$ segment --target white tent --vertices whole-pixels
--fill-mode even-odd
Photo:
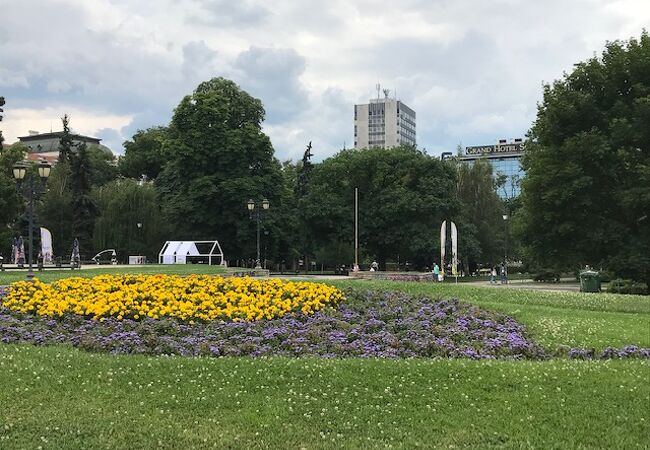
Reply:
[[[215,262],[215,257],[219,258],[219,263],[222,264],[224,260],[222,251],[218,241],[167,241],[162,248],[159,254],[159,264],[186,264],[190,262],[200,262],[207,263],[211,265]],[[199,246],[203,249],[203,253],[199,250]]]

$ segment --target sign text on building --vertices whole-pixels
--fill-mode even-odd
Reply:
[[[522,152],[523,148],[523,143],[513,143],[511,144],[505,144],[482,146],[478,146],[466,147],[466,155],[473,155],[489,153],[518,153]]]

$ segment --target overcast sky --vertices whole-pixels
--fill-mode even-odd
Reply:
[[[417,113],[417,143],[434,155],[458,146],[489,144],[500,138],[523,137],[535,116],[537,102],[541,99],[542,83],[561,77],[573,64],[601,52],[606,41],[638,37],[644,27],[650,28],[650,0],[324,0],[148,0],[0,0],[0,95],[6,96],[5,119],[0,126],[8,143],[32,130],[60,130],[60,117],[68,112],[74,131],[97,136],[116,153],[123,153],[122,142],[137,130],[169,123],[174,106],[200,82],[216,76],[228,77],[262,101],[268,114],[264,126],[280,159],[299,158],[308,141],[312,140],[317,161],[353,145],[353,106],[376,96],[375,84],[391,90]]]

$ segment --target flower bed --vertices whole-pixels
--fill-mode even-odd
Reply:
[[[415,297],[400,293],[349,291],[348,300],[337,309],[328,308],[309,315],[299,311],[290,312],[283,317],[270,320],[236,322],[222,321],[188,323],[173,319],[158,319],[146,318],[141,320],[108,318],[100,322],[69,313],[55,319],[0,310],[0,338],[1,342],[44,344],[65,343],[87,350],[123,353],[234,356],[245,355],[258,356],[267,355],[339,357],[415,357],[488,358],[539,358],[545,356],[542,348],[527,339],[524,327],[505,315],[490,312],[452,300],[437,301],[426,297]]]
[[[51,317],[61,317],[72,314],[98,319],[112,317],[117,319],[174,318],[187,321],[196,319],[206,321],[221,319],[229,321],[273,319],[295,311],[308,315],[330,305],[336,305],[344,299],[343,293],[337,289],[323,284],[275,280],[258,280],[247,278],[191,275],[187,277],[168,275],[122,275],[118,276],[103,275],[92,278],[67,278],[48,284],[37,281],[12,283],[7,296],[1,299],[2,307],[13,311]]]
[[[385,280],[392,281],[418,282],[434,282],[433,273],[427,273],[425,274],[389,274],[384,277]]]

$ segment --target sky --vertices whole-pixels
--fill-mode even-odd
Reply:
[[[267,116],[263,126],[280,160],[299,159],[310,140],[317,162],[353,145],[353,105],[375,97],[378,82],[417,112],[417,146],[434,155],[462,146],[491,144],[502,138],[524,137],[534,120],[544,84],[559,78],[576,63],[601,53],[607,41],[639,37],[644,28],[650,28],[650,0],[328,0],[34,0],[0,0],[0,96],[6,97],[5,116],[0,128],[9,144],[32,130],[43,132],[61,130],[61,115],[68,113],[73,131],[98,137],[117,154],[123,153],[122,143],[140,129],[169,124],[175,106],[201,82],[219,76],[231,79],[263,102]]]

